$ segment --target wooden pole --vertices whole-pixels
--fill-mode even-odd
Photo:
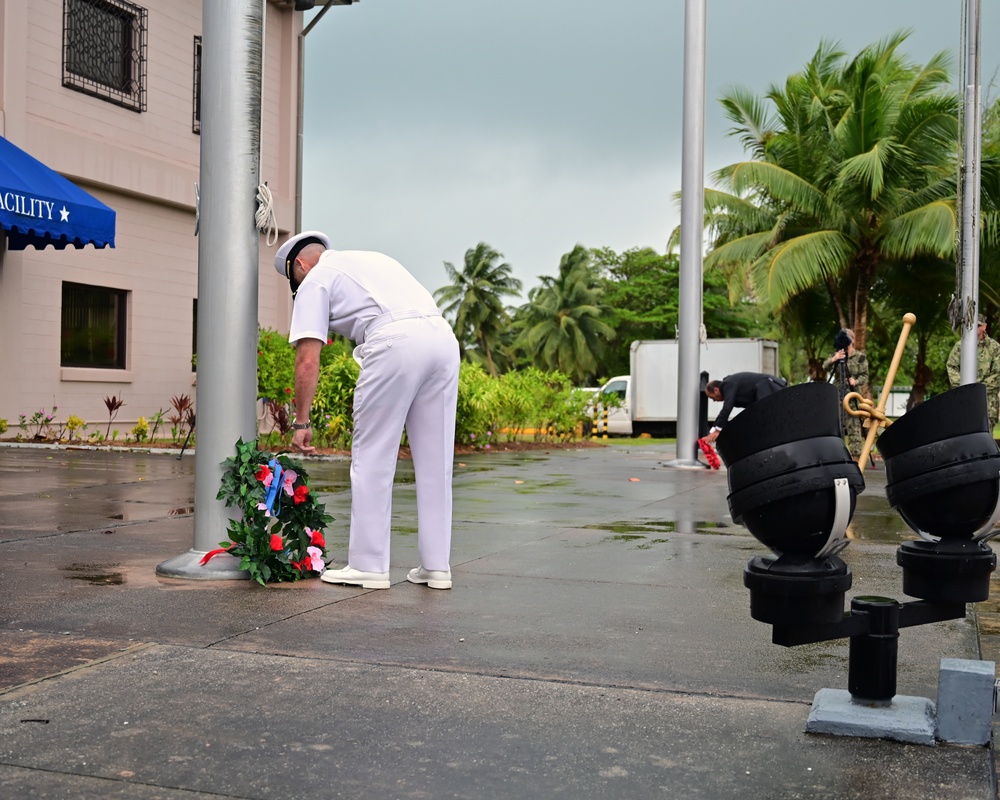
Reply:
[[[908,313],[903,316],[903,325],[889,369],[879,397],[877,408],[879,415],[884,418],[884,412],[896,373],[903,354],[910,329],[916,321],[916,316],[912,313]],[[869,427],[867,437],[858,461],[859,468],[863,472],[867,465],[868,458],[876,437],[879,426],[879,422],[872,416],[869,420]]]

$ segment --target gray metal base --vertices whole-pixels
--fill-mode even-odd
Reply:
[[[221,553],[215,556],[204,566],[200,562],[206,551],[200,551],[192,549],[185,553],[157,564],[156,571],[157,576],[195,580],[226,580],[247,579],[251,578],[249,572],[239,569],[239,559],[227,553]]]
[[[889,739],[903,742],[934,745],[936,741],[935,736],[936,723],[934,702],[926,698],[896,695],[888,706],[869,706],[854,702],[849,691],[825,688],[817,691],[806,725],[806,732],[859,737]]]

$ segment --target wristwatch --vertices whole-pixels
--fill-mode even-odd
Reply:
[[[303,423],[293,422],[291,426],[295,430],[303,430],[312,428],[311,420]]]

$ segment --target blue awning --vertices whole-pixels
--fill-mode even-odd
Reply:
[[[0,136],[0,226],[8,232],[8,250],[22,250],[29,246],[42,249],[49,245],[61,250],[68,246],[79,248],[92,243],[96,248],[114,247],[116,212],[109,207],[21,149]]]

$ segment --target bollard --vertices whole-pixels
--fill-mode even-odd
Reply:
[[[991,739],[994,696],[995,662],[961,659],[941,658],[937,707],[938,713],[937,736],[940,740],[956,744],[975,745],[988,745]]]
[[[853,699],[873,704],[888,705],[896,693],[896,686],[900,604],[893,599],[878,597],[858,597],[851,600],[851,615],[868,615],[864,633],[850,638],[848,689]]]

